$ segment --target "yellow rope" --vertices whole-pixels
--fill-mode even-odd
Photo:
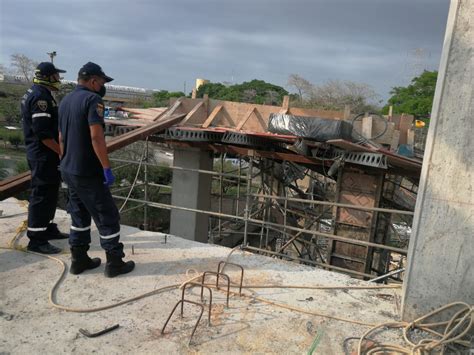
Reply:
[[[402,322],[384,323],[376,325],[363,334],[359,341],[358,348],[358,355],[364,354],[368,355],[390,351],[397,351],[403,354],[415,355],[429,353],[437,349],[437,353],[444,354],[444,346],[454,343],[468,347],[470,342],[460,340],[467,335],[474,323],[474,306],[461,302],[453,302],[437,309],[411,322]],[[362,346],[365,338],[370,334],[380,328],[398,328],[402,329],[404,341],[408,344],[408,347],[390,344],[378,344],[367,351],[363,353]],[[444,311],[457,307],[462,308],[452,316],[448,321],[433,323],[423,323],[423,321]],[[415,328],[417,328],[423,331],[428,332],[438,337],[437,338],[427,339],[422,339],[417,343],[413,343],[409,338],[408,332]],[[430,328],[441,326],[441,325],[446,325],[444,333],[440,333]],[[465,327],[460,331],[461,326]],[[458,335],[454,335],[457,331]]]

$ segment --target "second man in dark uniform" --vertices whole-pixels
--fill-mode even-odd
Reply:
[[[61,169],[62,176],[69,188],[69,198],[68,211],[71,215],[72,221],[69,240],[72,254],[71,273],[78,274],[86,270],[98,267],[101,262],[99,258],[91,259],[87,253],[91,239],[90,233],[92,217],[99,231],[100,237],[100,243],[106,254],[107,261],[105,269],[105,276],[112,277],[130,272],[134,269],[134,261],[123,262],[123,245],[120,241],[120,216],[109,189],[115,179],[113,175],[108,157],[104,133],[104,106],[102,98],[105,94],[105,83],[114,80],[105,74],[100,66],[89,61],[80,70],[78,74],[78,84],[75,90],[62,100],[59,109],[59,123],[60,143],[62,152]]]

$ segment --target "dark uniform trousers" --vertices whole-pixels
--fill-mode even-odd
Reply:
[[[91,241],[90,231],[91,227],[91,216],[99,230],[101,247],[108,253],[124,257],[123,248],[123,244],[119,242],[120,238],[120,216],[109,189],[103,182],[103,178],[79,176],[67,173],[63,171],[62,176],[64,181],[68,186],[69,193],[68,210],[71,216],[72,221],[69,240],[71,247],[78,246],[89,245]]]
[[[39,245],[47,243],[48,239],[47,229],[49,224],[53,221],[55,214],[60,182],[60,175],[58,169],[59,159],[49,157],[45,160],[32,160],[28,159],[28,163],[31,171],[31,190],[28,211],[28,228],[27,235],[30,239],[30,244]]]

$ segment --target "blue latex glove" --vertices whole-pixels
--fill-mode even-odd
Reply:
[[[104,180],[104,185],[108,186],[109,188],[115,181],[115,177],[112,172],[111,168],[104,168],[103,170],[104,174],[105,182]]]

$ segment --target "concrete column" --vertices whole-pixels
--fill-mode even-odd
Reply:
[[[202,210],[210,210],[211,184],[211,175],[191,171],[179,170],[173,170],[172,189],[172,205]],[[208,239],[208,215],[200,213],[171,209],[170,233],[187,239],[207,243]],[[195,149],[174,149],[174,166],[192,169],[208,170],[212,170],[213,164],[213,160],[210,152],[202,151]]]
[[[456,301],[461,301],[474,305],[474,243],[473,170],[474,74],[474,0],[452,0],[448,19],[445,40],[441,60],[425,154],[408,255],[408,267],[404,282],[402,314],[403,319],[409,321],[438,307]]]

